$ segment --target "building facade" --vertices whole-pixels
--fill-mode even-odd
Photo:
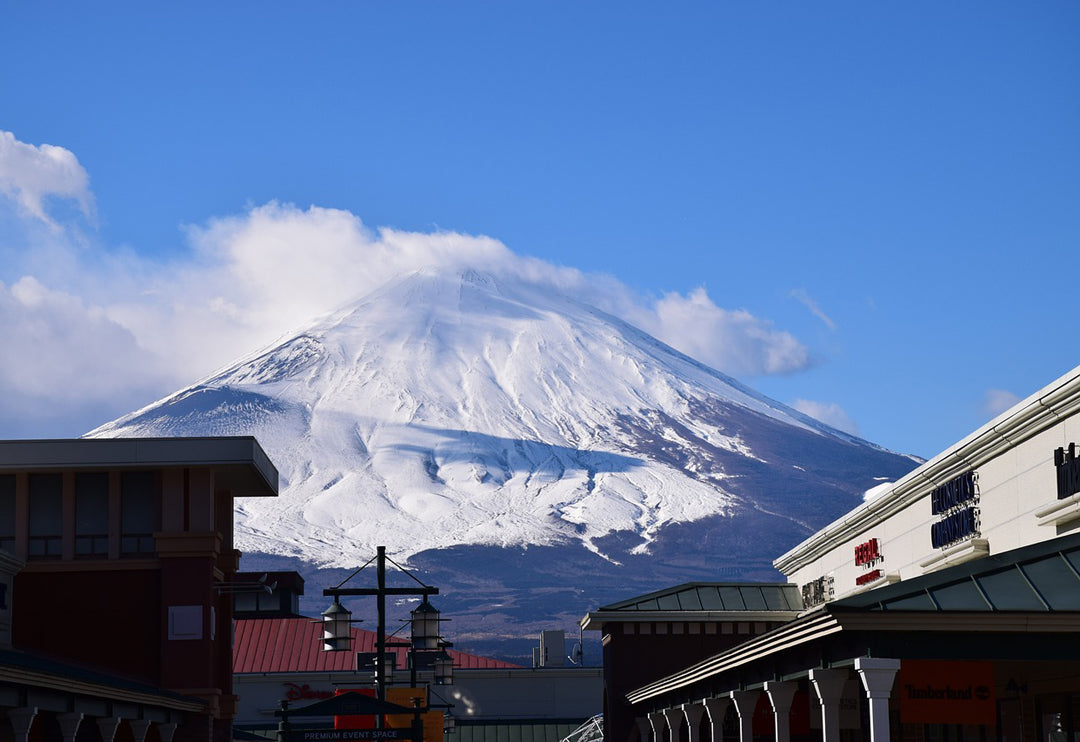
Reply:
[[[240,554],[233,547],[233,510],[235,497],[277,495],[277,472],[254,438],[94,439],[0,442],[0,652],[0,715],[15,742],[179,742],[230,739],[237,701],[232,682],[231,647],[233,622],[230,590]]]
[[[947,742],[998,740],[1056,742],[1080,738],[1080,461],[1075,454],[1080,438],[1080,369],[1075,369],[897,481],[879,489],[868,501],[774,561],[799,594],[805,609],[793,620],[723,651],[706,655],[624,694],[633,711],[636,727],[609,741],[704,742],[800,739]]]

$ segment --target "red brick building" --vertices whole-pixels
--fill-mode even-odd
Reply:
[[[92,439],[0,442],[0,736],[23,742],[185,742],[192,740],[229,741],[236,704],[232,681],[232,584],[240,555],[233,547],[233,510],[235,497],[276,496],[278,473],[253,437],[165,439]]]

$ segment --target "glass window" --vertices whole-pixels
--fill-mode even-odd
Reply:
[[[129,556],[152,555],[155,551],[153,532],[160,530],[160,512],[157,479],[153,472],[124,472],[121,477],[121,554]]]
[[[960,581],[931,590],[935,601],[940,606],[941,610],[974,611],[987,611],[992,610],[971,579],[965,579]]]
[[[15,475],[0,475],[0,549],[11,553],[15,553]]]
[[[1054,610],[1080,610],[1080,585],[1074,572],[1060,556],[1057,554],[1022,565],[1022,569]]]
[[[108,555],[109,487],[107,473],[77,473],[75,483],[76,506],[75,537],[75,557],[98,557]]]
[[[29,557],[34,558],[59,558],[62,553],[62,476],[58,474],[30,474],[29,479]]]
[[[1016,567],[1011,568],[979,577],[977,581],[995,608],[1002,610],[1043,611],[1047,609]]]

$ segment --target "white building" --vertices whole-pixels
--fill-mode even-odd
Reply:
[[[608,742],[710,742],[801,739],[942,742],[1024,741],[1071,742],[1080,738],[1080,461],[1074,454],[1080,437],[1080,371],[1078,367],[929,461],[773,562],[800,591],[805,608],[797,619],[625,694],[639,723],[627,738]]]

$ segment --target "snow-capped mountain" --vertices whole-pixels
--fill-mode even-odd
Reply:
[[[507,567],[524,550],[594,567],[607,585],[622,565],[649,563],[646,578],[666,580],[771,576],[770,559],[859,502],[865,489],[913,469],[915,461],[881,449],[774,402],[595,307],[528,283],[474,272],[445,274],[430,269],[400,277],[348,307],[166,399],[96,429],[91,436],[256,435],[282,474],[281,496],[238,505],[237,544],[244,552],[293,557],[325,567],[348,568],[364,563],[381,543],[397,558],[433,566],[458,560],[480,570],[493,558]],[[533,578],[575,579],[562,568],[533,566]]]

